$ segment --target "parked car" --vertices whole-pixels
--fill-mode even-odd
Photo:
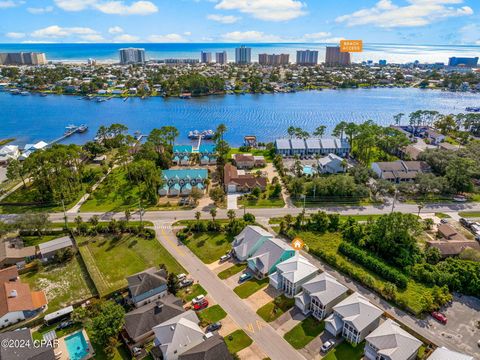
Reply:
[[[182,273],[178,275],[177,276],[178,281],[182,281],[182,280],[186,279],[186,274]]]
[[[207,332],[212,332],[218,330],[222,327],[222,324],[220,322],[216,322],[211,324],[206,328]]]
[[[460,218],[459,220],[460,224],[467,228],[470,228],[471,224],[471,222],[464,218]]]
[[[321,347],[321,351],[324,353],[328,352],[335,344],[334,340],[327,340]]]
[[[220,258],[219,262],[220,260],[220,264],[221,263],[228,261],[231,257],[231,254],[229,253],[228,253],[224,255]]]
[[[252,277],[253,276],[249,273],[245,273],[240,276],[239,281],[241,283],[251,279]]]
[[[185,279],[179,282],[179,288],[184,288],[189,286],[193,284],[194,282],[193,280],[189,279]]]
[[[132,352],[134,356],[138,356],[142,354],[142,349],[138,347],[134,347],[132,350]]]
[[[435,311],[431,313],[432,317],[444,325],[447,324],[447,317],[443,314],[439,312]]]
[[[447,224],[448,222],[448,220],[446,219],[442,219],[439,221],[443,224]]]
[[[65,322],[61,322],[56,328],[57,331],[60,330],[68,328],[72,326],[73,326],[74,322],[72,321],[63,321]]]
[[[197,311],[200,310],[204,309],[209,306],[208,300],[205,299],[201,302],[195,303],[193,307],[193,309]]]
[[[200,303],[204,301],[205,300],[205,296],[204,295],[200,295],[196,297],[192,300],[192,304]]]
[[[468,199],[464,196],[462,195],[457,195],[453,197],[453,201],[458,202],[466,202],[467,200]]]

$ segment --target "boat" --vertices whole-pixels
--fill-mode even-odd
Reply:
[[[123,100],[123,102],[127,101],[128,99],[128,97],[125,97]]]
[[[80,125],[77,129],[78,134],[79,133],[83,133],[87,131],[88,130],[88,126],[84,124]]]
[[[20,94],[20,90],[16,89],[12,89],[11,91],[10,89],[10,94],[13,95],[18,95]]]
[[[465,111],[470,112],[480,112],[480,107],[467,107],[465,110]]]
[[[42,97],[46,97],[49,96],[45,93],[40,93],[40,96]]]
[[[20,94],[23,96],[29,96],[30,94],[30,92],[26,91],[22,91]]]

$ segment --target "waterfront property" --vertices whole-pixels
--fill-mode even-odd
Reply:
[[[275,148],[277,153],[284,156],[294,156],[296,155],[303,156],[322,155],[335,154],[339,156],[344,157],[348,155],[350,151],[350,146],[347,139],[335,138],[315,138],[299,139],[297,138],[289,139],[284,138],[275,140]]]
[[[253,256],[266,240],[274,237],[274,236],[262,228],[258,226],[250,226],[245,227],[241,233],[236,236],[232,244],[232,251],[234,256],[240,261],[245,261],[249,258]]]
[[[409,182],[414,180],[418,174],[421,174],[431,172],[431,168],[426,162],[420,161],[408,161],[396,160],[398,161],[386,162],[376,162],[372,163],[371,168],[380,179],[386,180],[394,183]]]
[[[201,191],[202,193],[205,192],[206,185],[205,183],[208,178],[208,169],[195,169],[192,168],[188,169],[178,169],[162,170],[162,176],[165,184],[159,189],[159,196],[186,196],[190,195],[194,187]]]
[[[256,167],[262,167],[266,165],[265,159],[264,156],[255,156],[251,154],[243,153],[244,154],[240,153],[235,154],[232,154],[232,158],[238,170],[239,169],[252,169]]]
[[[291,298],[298,294],[301,290],[302,285],[307,282],[318,274],[318,269],[305,258],[297,252],[294,256],[277,265],[277,271],[269,276],[269,282],[274,288],[283,292],[287,298]]]
[[[215,165],[216,163],[217,157],[214,144],[209,144],[201,143],[199,147],[195,148],[191,145],[175,145],[173,148],[173,157],[172,162],[177,165],[184,166],[191,165],[194,159],[194,154],[198,154],[198,158],[200,165]]]
[[[127,278],[129,294],[132,302],[137,308],[156,300],[162,298],[167,295],[167,275],[166,271],[162,269],[158,270],[153,267],[146,270],[130,276]]]
[[[358,293],[354,293],[332,308],[334,312],[325,320],[326,324],[325,330],[335,336],[342,335],[349,343],[357,344],[361,343],[365,338],[369,334],[379,325],[383,311],[372,304],[363,296]]]
[[[19,158],[20,154],[19,147],[15,145],[6,145],[1,148],[0,149],[0,164],[5,164],[9,162],[11,160],[15,160]]]
[[[395,321],[388,319],[366,337],[365,356],[369,360],[375,360],[379,359],[390,360],[413,360],[417,358],[418,351],[422,345],[422,342],[404,330]]]
[[[267,238],[260,248],[254,253],[254,255],[247,260],[248,267],[253,273],[256,278],[260,280],[275,272],[278,264],[294,256],[296,251],[283,241],[275,238]]]
[[[199,155],[200,163],[202,165],[215,165],[217,161],[216,149],[214,144],[208,144],[202,143],[196,151]]]
[[[242,170],[238,170],[233,164],[227,163],[224,168],[224,180],[225,190],[227,193],[244,192],[248,192],[258,187],[260,190],[264,191],[267,186],[267,179],[262,176],[256,176],[252,174],[246,173]]]
[[[325,157],[318,159],[318,172],[324,174],[334,174],[346,172],[348,165],[347,160],[340,157],[334,153],[330,153]]]
[[[182,165],[186,166],[190,165],[191,161],[191,156],[193,152],[193,147],[190,145],[175,145],[173,148],[173,157],[172,162],[177,165]]]
[[[334,277],[325,272],[302,284],[302,292],[295,296],[295,304],[305,316],[310,314],[318,320],[322,320],[333,311],[333,307],[346,297],[348,289],[337,281]]]

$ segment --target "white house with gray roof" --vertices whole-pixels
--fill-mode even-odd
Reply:
[[[327,273],[323,272],[304,284],[302,286],[303,291],[295,296],[295,304],[305,316],[310,314],[319,320],[323,320],[327,316],[333,311],[333,307],[346,297],[348,289],[337,281],[334,277]]]
[[[269,276],[269,282],[274,288],[283,292],[286,297],[292,298],[300,292],[303,285],[318,274],[318,269],[305,258],[297,252],[294,256],[282,262],[277,265],[277,271]]]
[[[333,335],[337,336],[341,334],[346,340],[354,344],[357,344],[363,341],[367,335],[371,333],[374,329],[378,327],[383,311],[369,302],[365,297],[358,293],[354,293],[338,304],[333,307],[333,313],[325,321],[326,325],[324,329]]]
[[[333,138],[312,138],[302,139],[295,138],[291,139],[277,139],[275,142],[276,153],[286,156],[301,155],[327,155],[331,153],[344,157],[350,152],[350,146],[347,139]]]
[[[422,344],[422,342],[401,328],[399,324],[389,318],[364,339],[366,340],[365,350],[364,348],[365,357],[369,360],[375,360],[379,359],[384,360],[413,360],[417,358],[417,354]]]
[[[474,360],[474,357],[469,355],[463,354],[458,352],[452,351],[444,347],[438,347],[428,358],[428,360]]]
[[[275,272],[278,264],[294,256],[296,251],[292,247],[281,240],[276,238],[268,238],[263,244],[247,262],[248,263],[248,267],[253,273],[256,278],[262,279]]]
[[[243,229],[241,233],[235,237],[232,245],[234,254],[239,261],[247,261],[247,259],[253,256],[256,252],[263,244],[266,240],[275,237],[267,231],[260,227],[256,226],[249,225]]]
[[[324,174],[335,174],[344,172],[347,170],[348,166],[344,160],[344,159],[333,153],[330,153],[325,157],[318,159],[318,172]]]

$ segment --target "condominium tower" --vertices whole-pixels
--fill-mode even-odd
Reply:
[[[120,63],[123,64],[141,64],[145,63],[145,49],[139,48],[124,48],[119,50],[120,59]]]
[[[299,65],[303,65],[308,66],[317,65],[318,63],[318,51],[304,50],[299,50],[298,52],[297,50],[296,63]]]
[[[289,54],[259,54],[259,61],[258,59],[259,64],[264,65],[287,65],[289,62]]]
[[[47,64],[47,61],[45,53],[27,52],[20,52],[16,53],[0,53],[0,65],[43,65]]]
[[[211,63],[212,61],[212,53],[210,52],[206,52],[202,51],[201,54],[201,58],[200,62],[203,63]]]
[[[227,64],[228,60],[227,59],[227,52],[225,51],[221,52],[217,52],[216,55],[216,63],[221,64]]]
[[[248,48],[244,46],[239,47],[241,48],[236,48],[235,51],[235,59],[236,63],[241,65],[250,64],[251,62],[251,48]]]
[[[330,67],[341,66],[347,66],[351,64],[351,60],[350,53],[348,52],[342,52],[340,51],[340,47],[336,46],[327,46],[326,48],[326,52],[325,65]]]

